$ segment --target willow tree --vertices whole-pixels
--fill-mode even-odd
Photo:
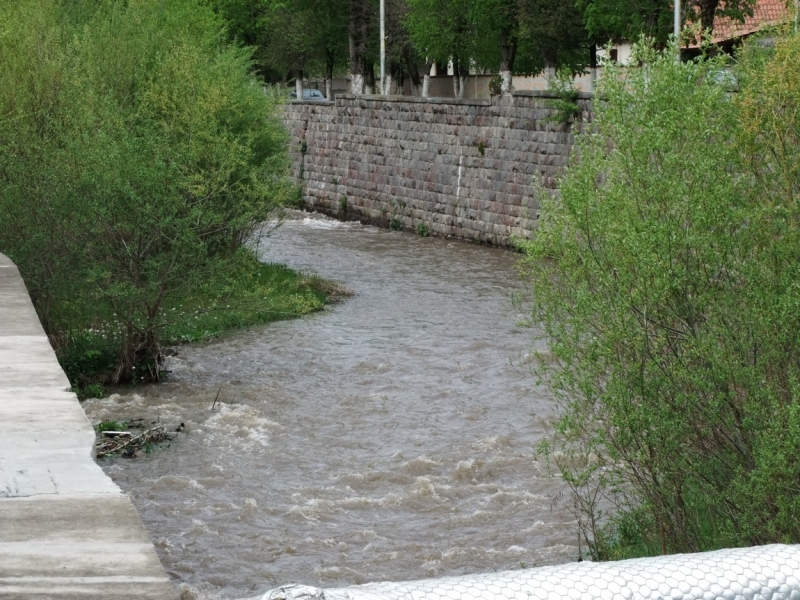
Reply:
[[[263,93],[263,87],[251,74],[251,51],[225,42],[223,22],[200,0],[130,0],[124,3],[71,2],[57,3],[46,0],[7,0],[0,17],[0,115],[0,247],[18,263],[46,329],[58,351],[105,322],[113,350],[112,381],[159,376],[161,338],[168,301],[189,293],[210,277],[228,271],[254,227],[287,197],[285,132],[279,118],[277,101]]]
[[[727,82],[716,76],[727,65],[722,57],[676,62],[676,43],[659,52],[650,44],[634,46],[634,58],[647,68],[631,69],[609,64],[592,130],[579,137],[579,154],[560,183],[560,198],[545,201],[536,239],[525,245],[534,299],[534,321],[541,325],[553,356],[540,368],[563,406],[554,437],[559,452],[552,455],[572,489],[580,526],[594,558],[609,559],[736,546],[800,542],[800,493],[800,311],[800,235],[797,197],[800,192],[800,37],[778,40],[774,53],[753,46],[736,67],[739,92],[732,99]]]

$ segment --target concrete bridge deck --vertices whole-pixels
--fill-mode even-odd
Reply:
[[[178,593],[161,566],[153,546],[132,503],[93,460],[94,431],[69,384],[46,337],[15,264],[0,253],[0,598],[79,598],[177,600]]]

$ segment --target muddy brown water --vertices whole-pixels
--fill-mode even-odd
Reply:
[[[372,228],[297,213],[260,245],[261,258],[337,280],[355,292],[352,298],[308,318],[239,331],[206,344],[182,347],[170,363],[170,382],[83,403],[90,420],[146,418],[172,427],[184,422],[189,429],[165,449],[134,460],[102,461],[103,468],[133,499],[165,567],[188,599],[242,598],[288,582],[334,587],[380,580],[403,580],[509,569],[569,561],[577,558],[576,530],[561,484],[534,456],[556,408],[531,373],[529,357],[534,341],[510,299],[519,286],[514,255],[508,251]],[[215,411],[210,406],[221,387]]]

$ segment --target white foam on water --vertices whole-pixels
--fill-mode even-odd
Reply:
[[[218,408],[213,415],[197,427],[207,433],[205,441],[206,445],[216,445],[218,439],[221,439],[232,447],[237,446],[242,446],[246,447],[255,443],[263,447],[268,446],[273,435],[281,431],[285,428],[279,423],[263,417],[259,411],[245,404],[217,404]]]

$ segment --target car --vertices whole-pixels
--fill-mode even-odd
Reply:
[[[323,102],[327,100],[324,94],[320,91],[316,89],[303,89],[303,101],[316,101]],[[289,100],[297,100],[297,94],[295,90],[289,94]]]

